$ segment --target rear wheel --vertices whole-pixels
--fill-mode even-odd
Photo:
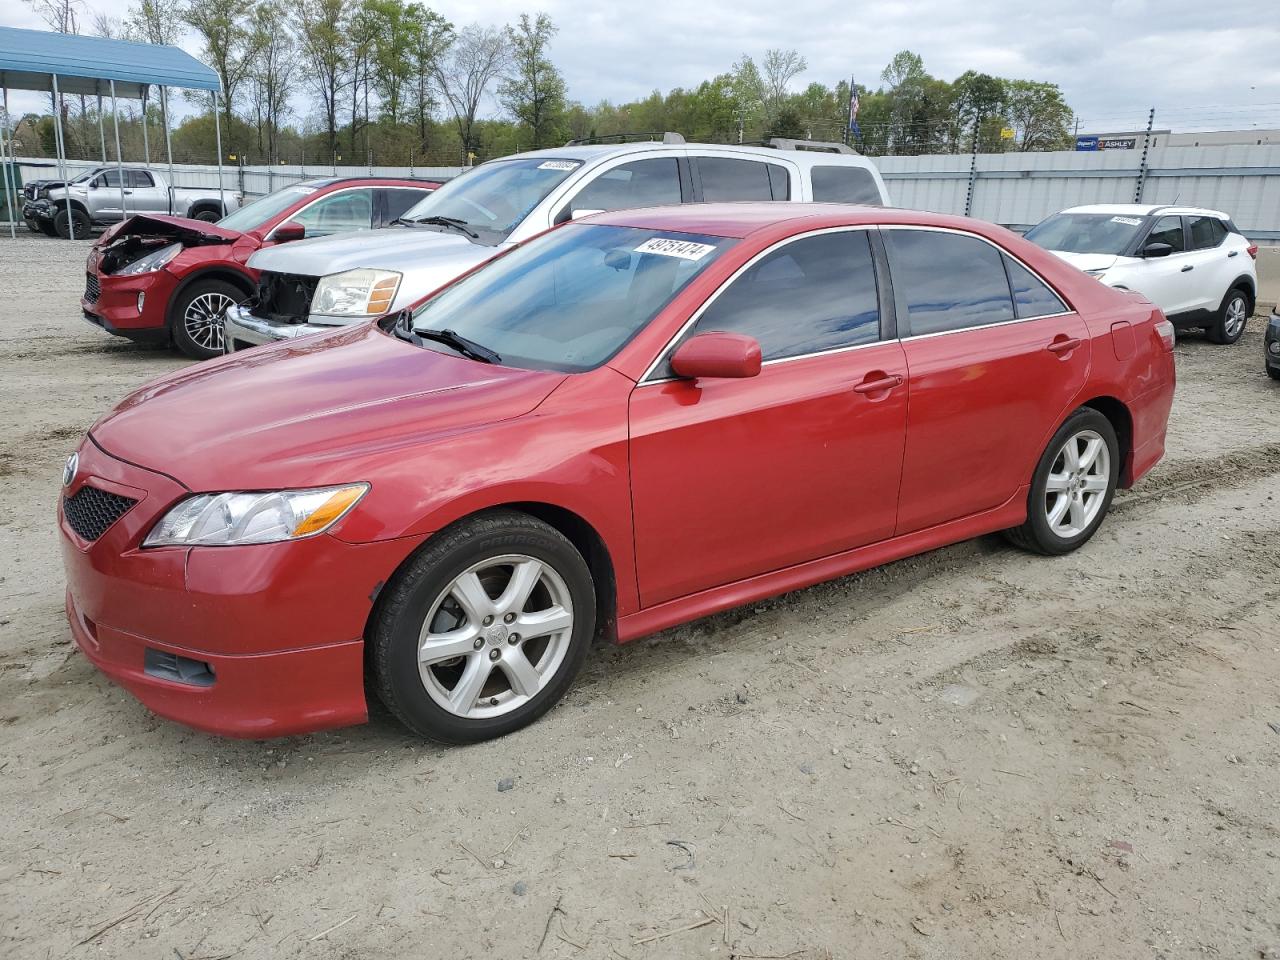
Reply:
[[[501,511],[465,521],[435,537],[387,586],[369,638],[373,677],[379,697],[397,718],[417,734],[445,743],[470,743],[501,736],[535,721],[563,696],[581,667],[595,629],[595,592],[588,567],[574,546],[554,528],[524,513]]]
[[[1028,516],[1024,525],[1005,532],[1011,542],[1024,549],[1048,555],[1065,554],[1078,548],[1090,539],[1102,522],[1112,501],[1119,474],[1119,451],[1115,430],[1105,416],[1095,410],[1083,407],[1071,415],[1051,440],[1034,473],[1028,500]]]
[[[92,224],[90,219],[84,211],[73,207],[70,211],[70,216],[65,208],[58,211],[54,216],[53,227],[57,236],[63,238],[87,239],[90,237]]]
[[[177,296],[172,304],[169,321],[173,341],[183,353],[195,359],[207,359],[222,355],[224,339],[223,316],[228,308],[243,299],[246,294],[229,282],[212,278],[194,282]]]
[[[213,223],[220,219],[219,215],[216,211],[209,209],[204,209],[194,214],[192,218],[204,222]]]
[[[1280,367],[1269,366],[1266,366],[1266,371],[1269,377],[1275,380],[1280,380]]]
[[[1227,293],[1221,306],[1216,322],[1208,328],[1209,339],[1216,343],[1226,345],[1236,343],[1244,333],[1248,319],[1252,311],[1252,299],[1247,292],[1238,288],[1234,288]]]

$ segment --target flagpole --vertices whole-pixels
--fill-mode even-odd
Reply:
[[[843,141],[846,145],[850,145],[856,121],[856,105],[858,101],[856,89],[856,75],[851,75],[849,93],[848,112],[847,121],[843,135]]]

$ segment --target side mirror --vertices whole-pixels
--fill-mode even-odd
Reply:
[[[674,371],[678,376],[696,379],[705,378],[749,378],[760,374],[762,359],[761,348],[758,340],[745,335],[726,332],[708,332],[693,337],[679,346],[673,355],[671,363]]]
[[[1142,251],[1143,258],[1158,258],[1167,256],[1174,252],[1174,248],[1170,244],[1159,242],[1152,242],[1145,245]]]
[[[280,243],[303,239],[306,234],[305,226],[295,221],[286,221],[278,226],[272,235],[273,240]]]
[[[571,219],[575,220],[594,215],[606,212],[604,209],[584,208],[574,209],[571,214]]]

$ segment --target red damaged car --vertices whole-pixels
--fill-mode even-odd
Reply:
[[[668,207],[604,214],[566,224],[528,241],[394,317],[224,357],[144,386],[97,423],[67,463],[59,512],[71,631],[86,656],[156,713],[214,733],[264,738],[365,721],[365,682],[411,730],[445,742],[475,741],[515,731],[549,709],[567,690],[596,636],[620,643],[692,619],[996,530],[1029,551],[1060,555],[1084,545],[1102,523],[1116,489],[1136,483],[1162,456],[1174,387],[1173,330],[1158,309],[1136,295],[1105,287],[1015,234],[977,220],[882,208],[770,203]],[[197,435],[171,428],[197,417],[210,428]]]
[[[216,223],[164,215],[137,215],[107,230],[92,247],[86,265],[86,288],[80,304],[85,318],[108,332],[138,341],[172,343],[192,358],[205,359],[223,354],[222,315],[228,306],[243,300],[255,292],[259,273],[245,263],[260,248],[288,241],[389,225],[439,185],[430,181],[346,177],[309,180],[279,190],[242,207]]]

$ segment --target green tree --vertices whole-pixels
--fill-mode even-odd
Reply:
[[[409,88],[409,110],[416,125],[419,145],[424,152],[428,147],[428,136],[432,114],[436,104],[434,93],[434,80],[440,68],[442,58],[454,40],[454,26],[443,17],[427,8],[418,8],[422,11],[418,16],[410,53],[412,76]]]
[[[303,72],[308,85],[319,99],[325,125],[326,145],[326,158],[332,158],[337,152],[337,112],[348,68],[347,26],[350,15],[349,0],[302,0],[298,10],[298,33]]]
[[[512,74],[499,86],[499,99],[517,121],[529,129],[534,150],[560,138],[565,102],[565,84],[563,78],[548,56],[548,48],[558,29],[546,14],[540,12],[533,20],[526,14],[521,14],[517,24],[507,28],[507,40],[511,55]]]
[[[283,120],[289,110],[289,99],[293,90],[297,63],[297,42],[293,34],[279,27],[287,15],[283,0],[262,0],[252,11],[252,27],[258,52],[251,66],[249,77],[249,96],[256,132],[257,151],[272,163],[279,162],[280,134]]]
[[[1056,84],[1021,80],[1008,82],[1007,116],[1015,132],[1018,149],[1022,151],[1065,149],[1071,144],[1070,127],[1073,115]]]
[[[183,12],[183,20],[200,36],[202,43],[202,58],[218,73],[222,88],[221,108],[228,133],[228,144],[234,146],[236,141],[231,138],[233,127],[234,107],[240,99],[258,53],[259,38],[253,33],[245,16],[243,0],[190,0]]]

